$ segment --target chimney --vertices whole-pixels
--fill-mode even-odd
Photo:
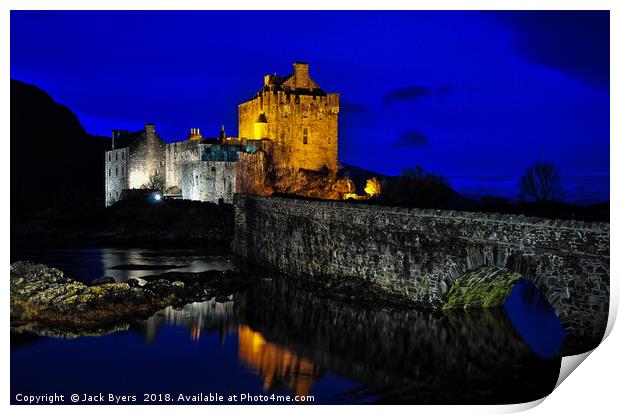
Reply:
[[[200,129],[198,128],[190,128],[190,132],[188,138],[190,140],[195,140],[199,141],[202,140],[202,136],[200,133]]]
[[[145,124],[145,128],[147,139],[147,140],[151,140],[155,139],[155,124],[153,123],[147,123]]]
[[[118,129],[113,129],[112,132],[112,150],[116,149],[115,148],[116,141],[123,135],[128,133],[128,130]]]
[[[302,62],[296,62],[293,64],[294,70],[294,74],[296,81],[296,86],[302,88],[307,88],[309,84],[309,64]]]

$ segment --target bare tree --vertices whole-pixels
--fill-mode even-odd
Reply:
[[[522,177],[519,183],[522,199],[533,199],[534,201],[543,202],[558,200],[562,196],[563,190],[559,172],[557,168],[553,163],[547,162],[538,162],[535,166],[528,168]]]

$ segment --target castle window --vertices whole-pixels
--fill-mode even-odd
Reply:
[[[121,153],[121,159],[124,160],[124,153]]]
[[[308,144],[308,128],[306,127],[304,128],[303,129],[303,144]]]
[[[115,171],[115,175],[118,176],[118,167],[116,167]]]
[[[212,172],[216,172],[214,171],[216,170],[214,166],[212,166],[211,169]]]
[[[108,160],[111,161],[111,153],[109,153],[108,156]]]
[[[111,176],[111,169],[109,169],[109,176]]]
[[[118,161],[118,153],[115,153],[116,160]]]
[[[121,170],[121,175],[124,176],[124,168],[122,165]]]

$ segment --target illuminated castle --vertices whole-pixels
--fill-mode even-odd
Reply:
[[[231,203],[234,193],[259,192],[268,172],[283,169],[336,172],[338,168],[338,127],[339,95],[323,91],[310,76],[308,63],[294,63],[294,73],[284,77],[273,74],[264,76],[264,85],[254,97],[238,106],[239,126],[239,137],[228,137],[222,127],[218,138],[203,138],[198,128],[192,128],[187,138],[181,141],[165,144],[152,123],[147,123],[144,130],[132,133],[113,129],[111,150],[105,153],[105,199],[107,207],[119,200],[125,192],[131,189],[153,189],[167,196],[193,200]]]
[[[331,170],[336,170],[338,161],[338,127],[339,95],[334,93],[325,93],[310,76],[308,63],[294,63],[294,72],[290,75],[282,78],[277,75],[265,75],[263,88],[250,100],[239,105],[239,136],[253,139],[270,139],[273,143],[273,160],[276,165],[284,167],[300,168],[317,171],[325,167]]]

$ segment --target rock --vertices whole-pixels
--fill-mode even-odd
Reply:
[[[101,277],[94,280],[89,283],[90,286],[94,286],[106,284],[115,283],[116,281],[114,278],[106,276],[102,277]]]
[[[43,265],[26,262],[16,262],[11,264],[10,275],[11,309],[11,326],[16,327],[66,327],[84,330],[146,318],[157,311],[169,306],[179,307],[191,302],[208,300],[215,291],[220,295],[229,295],[247,288],[251,280],[247,276],[236,273],[213,271],[185,275],[186,282],[170,276],[157,279],[154,275],[145,286],[140,286],[137,280],[120,283],[102,279],[93,285],[87,285],[64,276],[63,271]]]
[[[131,287],[140,287],[140,282],[136,279],[129,279],[127,282],[127,284]]]
[[[53,325],[74,325],[93,326],[107,324],[134,316],[147,315],[161,306],[151,291],[130,287],[124,283],[106,283],[90,286],[63,276],[62,271],[42,265],[25,262],[17,262],[11,265],[11,321],[34,322]]]
[[[168,296],[172,294],[174,290],[170,281],[163,279],[159,280],[155,280],[149,282],[143,287],[161,296]]]

